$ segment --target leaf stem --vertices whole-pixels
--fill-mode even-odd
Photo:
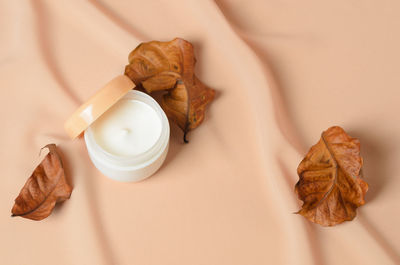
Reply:
[[[183,139],[185,144],[189,143],[189,142],[186,137],[187,137],[187,131],[185,131],[184,134]]]

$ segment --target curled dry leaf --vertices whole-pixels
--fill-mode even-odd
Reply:
[[[356,215],[356,209],[365,203],[364,197],[368,189],[368,184],[362,180],[361,171],[363,161],[360,155],[360,144],[359,140],[351,137],[340,127],[336,126],[330,128],[322,133],[321,138],[317,144],[311,147],[305,158],[300,163],[297,170],[300,179],[295,186],[295,190],[299,198],[303,203],[302,208],[298,213],[302,215],[312,222],[317,223],[323,226],[332,226],[347,221],[352,220]]]
[[[56,203],[69,199],[72,191],[71,187],[67,182],[64,171],[62,161],[58,152],[55,144],[50,144],[44,147],[49,149],[49,152],[42,161],[36,168],[20,192],[19,196],[15,199],[15,203],[12,209],[12,216],[19,216],[34,220],[42,220],[50,215]]]
[[[206,105],[212,101],[215,94],[214,90],[206,86],[195,76],[194,72],[195,58],[192,44],[185,40],[177,38],[169,42],[165,42],[153,41],[141,44],[129,54],[129,63],[125,69],[125,74],[138,86],[142,86],[148,94],[154,91],[168,90],[168,93],[164,95],[161,105],[168,117],[176,123],[184,132],[184,141],[187,142],[186,137],[187,132],[197,127],[203,120]]]

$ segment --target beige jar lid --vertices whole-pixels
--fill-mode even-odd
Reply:
[[[124,75],[120,75],[113,79],[102,88],[87,101],[78,108],[68,119],[65,123],[64,127],[67,133],[71,139],[74,139],[87,129],[94,121],[104,113],[120,99],[131,90],[135,88],[135,84],[131,80],[131,79]]]

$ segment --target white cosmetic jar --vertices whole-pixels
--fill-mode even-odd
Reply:
[[[135,90],[129,90],[120,100],[115,103],[115,105],[124,100],[129,100],[138,101],[145,104],[156,112],[161,124],[161,131],[156,141],[146,150],[141,153],[130,155],[121,155],[112,153],[103,148],[102,145],[97,142],[93,129],[93,124],[86,129],[84,133],[84,138],[87,148],[89,156],[96,168],[106,176],[115,180],[125,182],[140,181],[154,174],[162,165],[167,155],[169,145],[170,129],[168,120],[164,112],[158,103],[150,96],[142,92]]]

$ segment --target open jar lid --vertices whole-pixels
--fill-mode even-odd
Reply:
[[[71,139],[74,139],[87,129],[91,124],[117,102],[125,95],[131,90],[135,87],[135,85],[130,78],[124,75],[121,75],[116,77],[109,82],[95,94],[87,101],[78,108],[68,119],[65,123],[64,127],[67,133]]]

